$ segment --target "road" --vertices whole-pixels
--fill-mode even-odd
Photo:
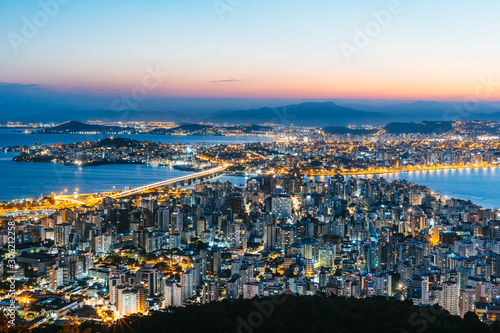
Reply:
[[[192,180],[197,178],[206,176],[218,173],[226,170],[227,166],[221,166],[215,168],[192,174],[185,176],[167,180],[151,184],[120,192],[115,194],[111,195],[112,198],[121,198],[142,193],[149,190],[170,185],[180,182],[185,181]]]
[[[181,177],[166,180],[147,185],[124,191],[112,193],[104,192],[91,194],[65,195],[55,196],[55,204],[51,204],[40,206],[26,207],[24,210],[20,211],[14,208],[8,209],[0,209],[0,216],[6,216],[31,215],[35,216],[40,214],[41,212],[54,211],[58,209],[67,208],[75,206],[92,205],[100,201],[103,197],[107,196],[118,199],[142,193],[153,189],[170,185],[181,182],[195,179],[201,177],[207,176],[221,172],[227,169],[227,165],[211,169]]]

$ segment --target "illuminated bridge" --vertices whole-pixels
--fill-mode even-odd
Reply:
[[[116,198],[122,198],[135,195],[141,194],[149,190],[151,190],[172,185],[176,186],[178,184],[182,186],[186,183],[190,186],[193,181],[200,180],[202,181],[206,179],[215,177],[219,175],[226,170],[227,166],[222,166],[185,176],[167,180],[147,185],[124,191],[112,195],[109,197]]]

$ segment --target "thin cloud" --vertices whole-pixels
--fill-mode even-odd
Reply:
[[[44,86],[37,84],[24,84],[16,83],[0,82],[0,86],[2,87],[19,88],[39,88]]]
[[[227,79],[225,80],[218,80],[208,81],[211,83],[220,83],[235,82],[241,82],[242,80],[231,79]]]

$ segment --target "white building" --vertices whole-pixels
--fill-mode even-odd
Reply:
[[[54,291],[59,287],[60,287],[64,285],[64,269],[61,267],[55,266],[51,266],[47,268],[47,274],[49,282],[50,290]]]
[[[375,282],[375,291],[376,295],[391,296],[392,294],[392,278],[390,274],[381,274],[373,277],[373,281]],[[424,288],[423,292],[425,292],[425,285]]]
[[[272,213],[278,218],[287,218],[292,216],[292,201],[291,197],[287,196],[276,196],[272,198],[271,205]]]
[[[139,291],[135,289],[129,290],[122,287],[118,289],[118,295],[117,310],[120,314],[124,316],[135,313],[139,311],[139,304],[140,298]]]
[[[100,253],[105,253],[109,252],[111,245],[111,236],[107,234],[99,234],[92,237],[92,248],[93,252],[97,254]]]
[[[173,284],[167,284],[165,287],[165,307],[179,307],[183,306],[183,287],[180,285],[176,283],[171,283]]]
[[[443,283],[442,290],[442,298],[441,302],[442,307],[448,311],[453,315],[459,315],[459,301],[460,297],[459,288],[459,284],[455,281],[450,280]]]
[[[262,296],[264,292],[263,289],[263,284],[259,282],[248,282],[250,283],[245,283],[243,286],[243,298],[246,299],[251,299],[256,296]]]

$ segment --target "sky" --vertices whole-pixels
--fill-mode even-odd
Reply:
[[[438,100],[464,101],[471,98],[500,101],[500,45],[495,38],[500,29],[500,2],[488,0],[463,1],[407,0],[167,0],[0,0],[0,106],[28,103],[40,106],[94,108],[107,106],[118,96],[136,96],[135,101],[160,101],[165,98],[236,101],[240,99],[264,101],[277,100],[340,98],[347,99]]]

